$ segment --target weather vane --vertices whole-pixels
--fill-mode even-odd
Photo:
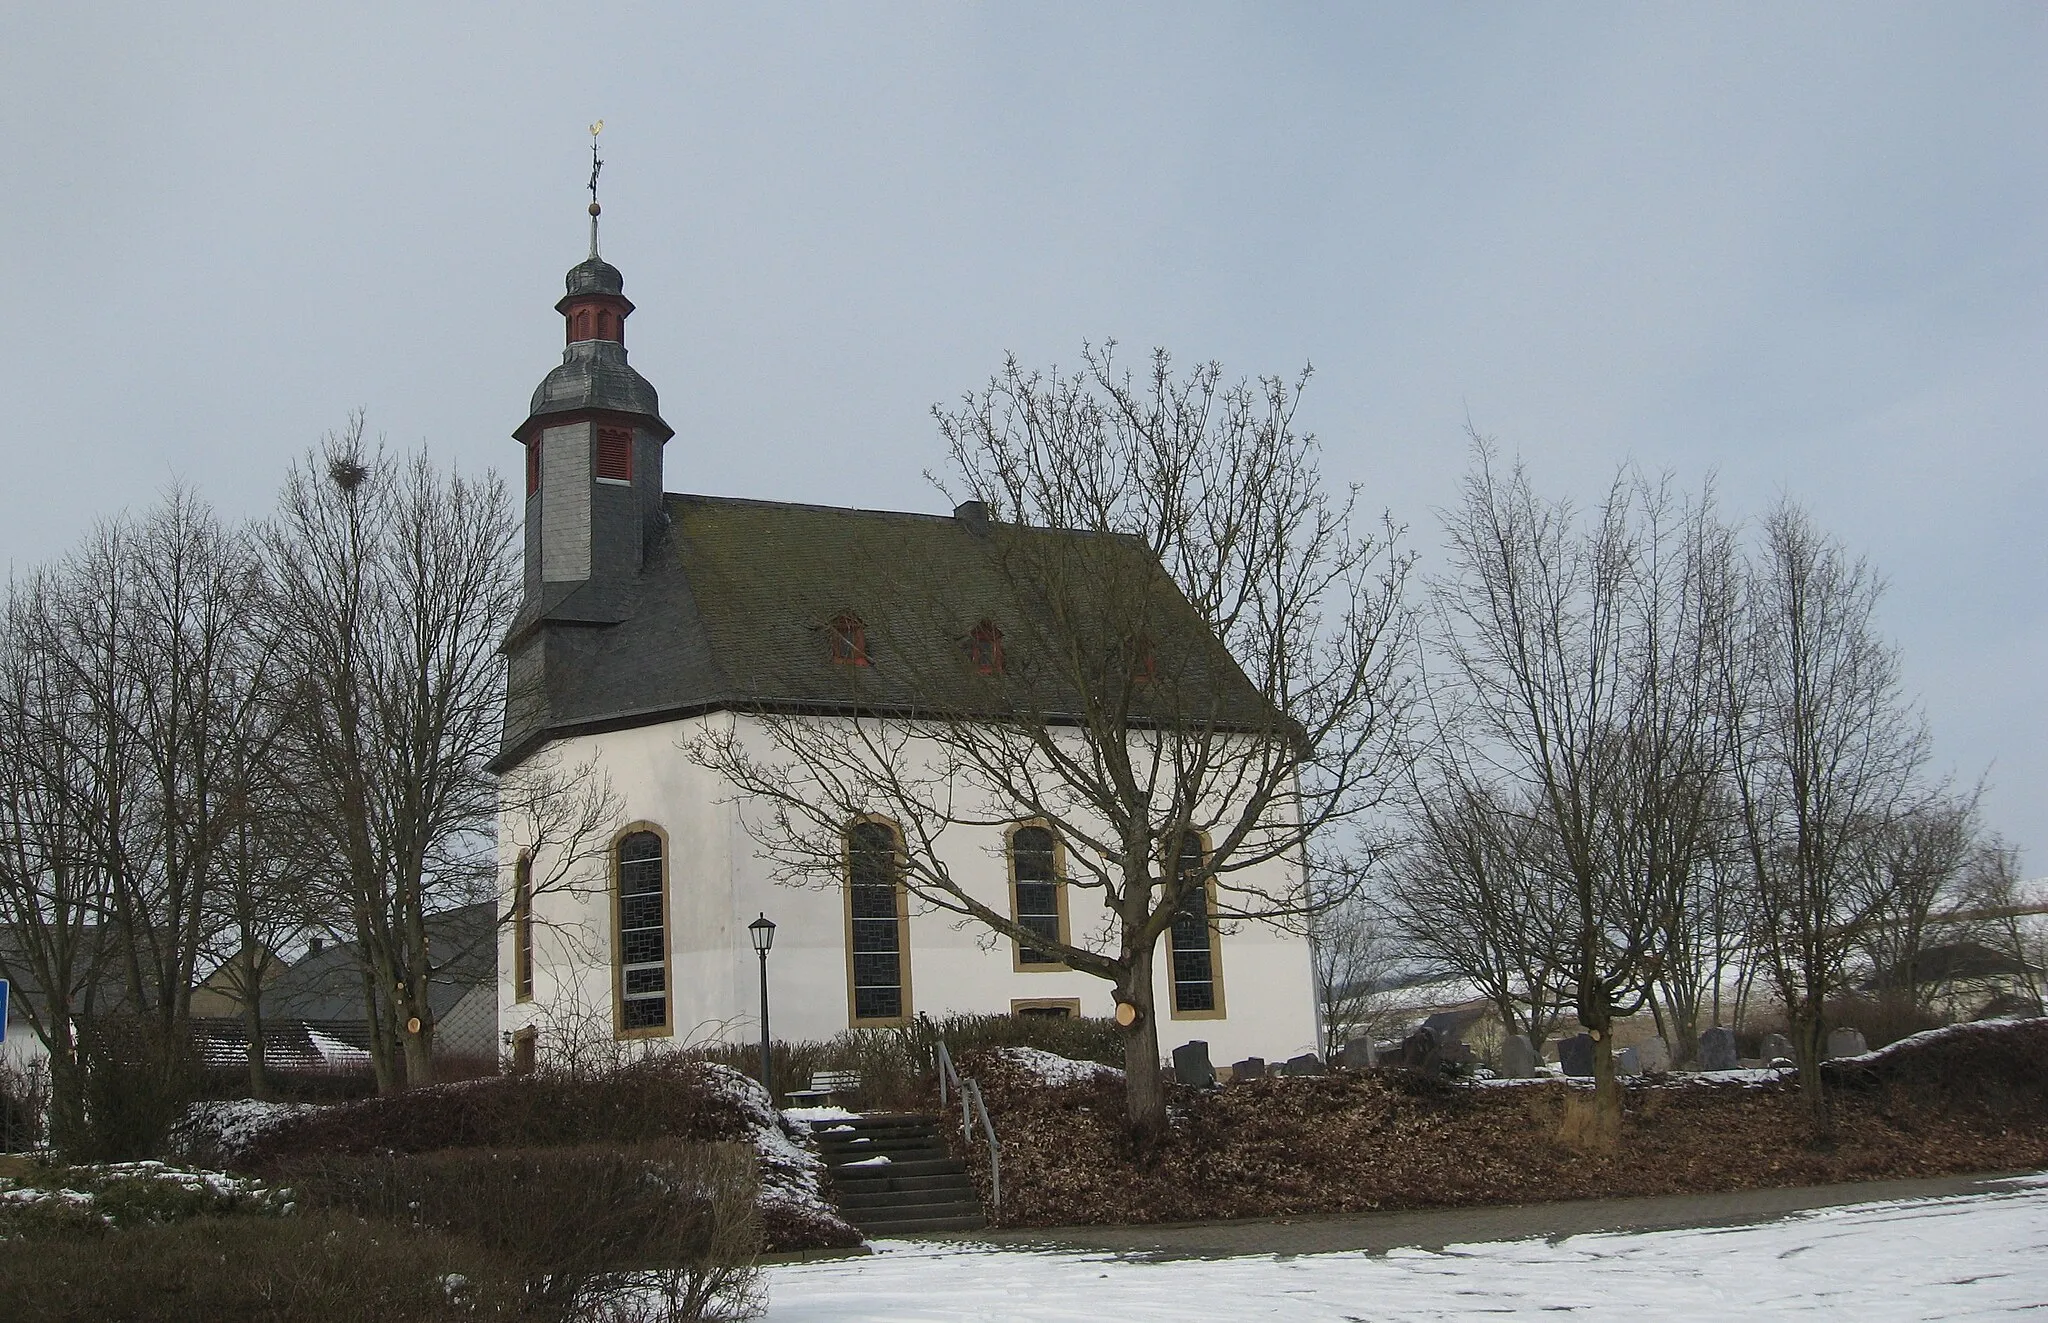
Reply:
[[[588,212],[591,218],[591,232],[590,255],[592,259],[598,258],[598,219],[602,211],[598,199],[598,182],[603,162],[599,155],[599,137],[604,127],[604,121],[600,119],[589,126],[591,137],[592,166],[588,186],[591,196]]]

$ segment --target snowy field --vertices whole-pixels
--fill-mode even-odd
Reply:
[[[1596,1235],[1392,1252],[1165,1260],[1082,1252],[1036,1252],[928,1242],[880,1242],[872,1257],[772,1267],[768,1323],[921,1323],[958,1320],[1017,1320],[1021,1323],[1218,1323],[1280,1319],[1316,1323],[1570,1316],[1588,1320],[1772,1319],[1928,1320],[2002,1317],[2026,1311],[2048,1319],[2048,1177],[2033,1177],[2011,1192],[1847,1206],[1745,1227]]]

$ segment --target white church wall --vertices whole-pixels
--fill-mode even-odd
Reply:
[[[745,926],[764,911],[778,926],[769,964],[772,1030],[778,1039],[825,1039],[847,1028],[850,1015],[844,890],[778,883],[746,831],[728,785],[692,763],[678,746],[705,723],[730,720],[722,715],[563,740],[544,755],[566,769],[595,757],[623,802],[623,821],[656,824],[667,835],[672,1042],[714,1039],[749,1041],[759,1034],[757,964]],[[1311,960],[1305,940],[1264,923],[1240,920],[1223,923],[1218,962],[1223,1016],[1212,1018],[1173,1017],[1168,942],[1162,938],[1155,961],[1155,1002],[1162,1053],[1189,1039],[1204,1039],[1219,1064],[1250,1054],[1276,1059],[1317,1046]],[[939,1018],[955,1012],[1009,1013],[1015,1000],[1076,999],[1085,1015],[1109,1015],[1113,1003],[1107,981],[1065,969],[1017,970],[1010,943],[972,922],[920,905],[913,897],[909,922],[909,1008]],[[586,895],[542,896],[536,904],[535,997],[530,1005],[513,999],[510,938],[501,956],[500,1022],[508,1032],[537,1024],[546,1035],[582,1021],[585,1033],[610,1033],[612,1023],[611,906],[604,866],[592,864]],[[949,870],[991,907],[1009,910],[1009,875],[1001,830],[953,828],[937,843]],[[1109,935],[1097,892],[1069,887],[1066,895],[1070,933],[1077,942]],[[1282,894],[1293,888],[1289,862],[1276,860],[1246,871],[1241,881]],[[773,745],[757,721],[742,719],[750,744],[765,757]],[[503,875],[508,886],[514,861],[507,844]]]

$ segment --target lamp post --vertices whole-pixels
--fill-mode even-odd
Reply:
[[[776,925],[765,917],[764,911],[757,920],[748,925],[749,935],[760,962],[760,1012],[761,1032],[760,1055],[760,1079],[773,1107],[774,1094],[771,1071],[768,989],[766,961],[773,942]]]

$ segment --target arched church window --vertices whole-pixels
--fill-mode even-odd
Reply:
[[[526,491],[529,496],[539,492],[541,484],[541,438],[536,436],[526,444]]]
[[[615,948],[618,1032],[623,1036],[662,1034],[669,1032],[668,943],[666,936],[666,864],[664,838],[656,831],[643,829],[621,836],[615,848],[617,942]]]
[[[1203,878],[1185,890],[1170,928],[1173,1018],[1223,1018],[1223,1003],[1213,878]],[[1183,879],[1197,877],[1204,871],[1208,849],[1206,840],[1200,833],[1188,832],[1180,838],[1178,868]]]
[[[1048,945],[1066,941],[1062,886],[1058,866],[1058,842],[1053,832],[1042,824],[1027,824],[1012,829],[1009,835],[1009,852],[1014,917],[1020,926],[1043,937]],[[1053,952],[1018,943],[1015,952],[1015,967],[1021,969],[1063,968]]]
[[[869,819],[856,822],[848,831],[847,905],[850,1019],[854,1025],[906,1024],[909,1012],[907,893],[903,880],[901,836],[893,823]]]

